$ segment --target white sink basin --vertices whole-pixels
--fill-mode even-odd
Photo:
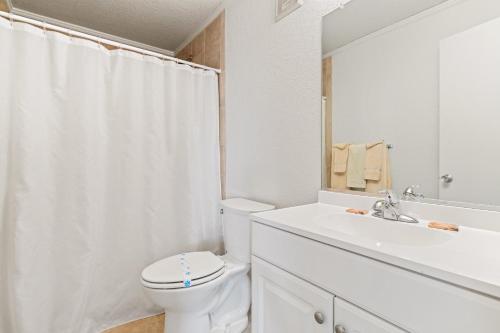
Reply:
[[[318,217],[313,221],[320,227],[351,236],[375,241],[379,246],[385,243],[417,247],[425,247],[437,245],[444,243],[452,239],[452,235],[447,232],[429,229],[421,226],[405,224],[400,222],[385,220],[369,216],[364,216],[345,213],[339,213]]]

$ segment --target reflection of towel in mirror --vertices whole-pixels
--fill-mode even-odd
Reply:
[[[349,146],[348,144],[335,144],[333,147],[332,162],[333,172],[338,173],[342,173],[346,172],[347,168],[347,162],[348,158]]]
[[[371,143],[366,145],[366,150],[367,150],[366,154],[365,173],[365,179],[368,180],[379,181],[381,177],[382,170],[383,152],[384,142],[379,142],[377,143]]]
[[[347,186],[351,188],[358,189],[366,189],[365,171],[365,167],[367,148],[367,144],[358,144],[354,145],[349,145],[349,153],[347,167]]]
[[[390,171],[388,148],[384,141],[379,141],[381,142],[371,143],[366,145],[366,157],[365,170],[366,188],[366,192],[375,193],[385,189],[392,189],[392,181]]]
[[[347,164],[349,148],[349,144],[334,144],[332,150],[332,158],[331,181],[331,188],[336,189],[347,189],[346,178]]]
[[[392,188],[392,181],[391,176],[388,150],[386,144],[383,141],[372,143],[364,145],[366,150],[362,172],[362,176],[366,183],[363,187],[363,180],[354,185],[362,187],[352,187],[347,184],[348,165],[350,162],[349,156],[350,144],[334,144],[332,150],[331,186],[335,190],[351,190],[364,191],[370,193],[377,193],[382,190]]]

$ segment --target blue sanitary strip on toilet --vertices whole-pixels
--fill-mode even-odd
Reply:
[[[186,261],[185,258],[185,254],[181,254],[180,258],[180,262],[183,272],[183,279],[184,287],[187,288],[191,287],[191,274],[189,265]]]

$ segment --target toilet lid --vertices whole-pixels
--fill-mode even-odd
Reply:
[[[196,252],[184,253],[163,259],[152,264],[144,269],[142,273],[142,279],[147,282],[154,284],[160,284],[165,285],[172,284],[176,287],[190,287],[208,281],[212,275],[222,275],[225,262],[211,252],[205,252]],[[161,288],[166,288],[166,285]]]

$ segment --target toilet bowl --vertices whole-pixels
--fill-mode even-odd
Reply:
[[[157,261],[144,269],[141,275],[141,282],[146,293],[153,302],[164,309],[166,314],[165,323],[165,332],[172,333],[242,333],[248,325],[248,313],[251,301],[250,278],[250,225],[249,214],[274,209],[273,206],[244,199],[236,198],[221,201],[222,220],[224,228],[224,240],[227,253],[221,257],[209,252],[199,252],[183,253]]]

